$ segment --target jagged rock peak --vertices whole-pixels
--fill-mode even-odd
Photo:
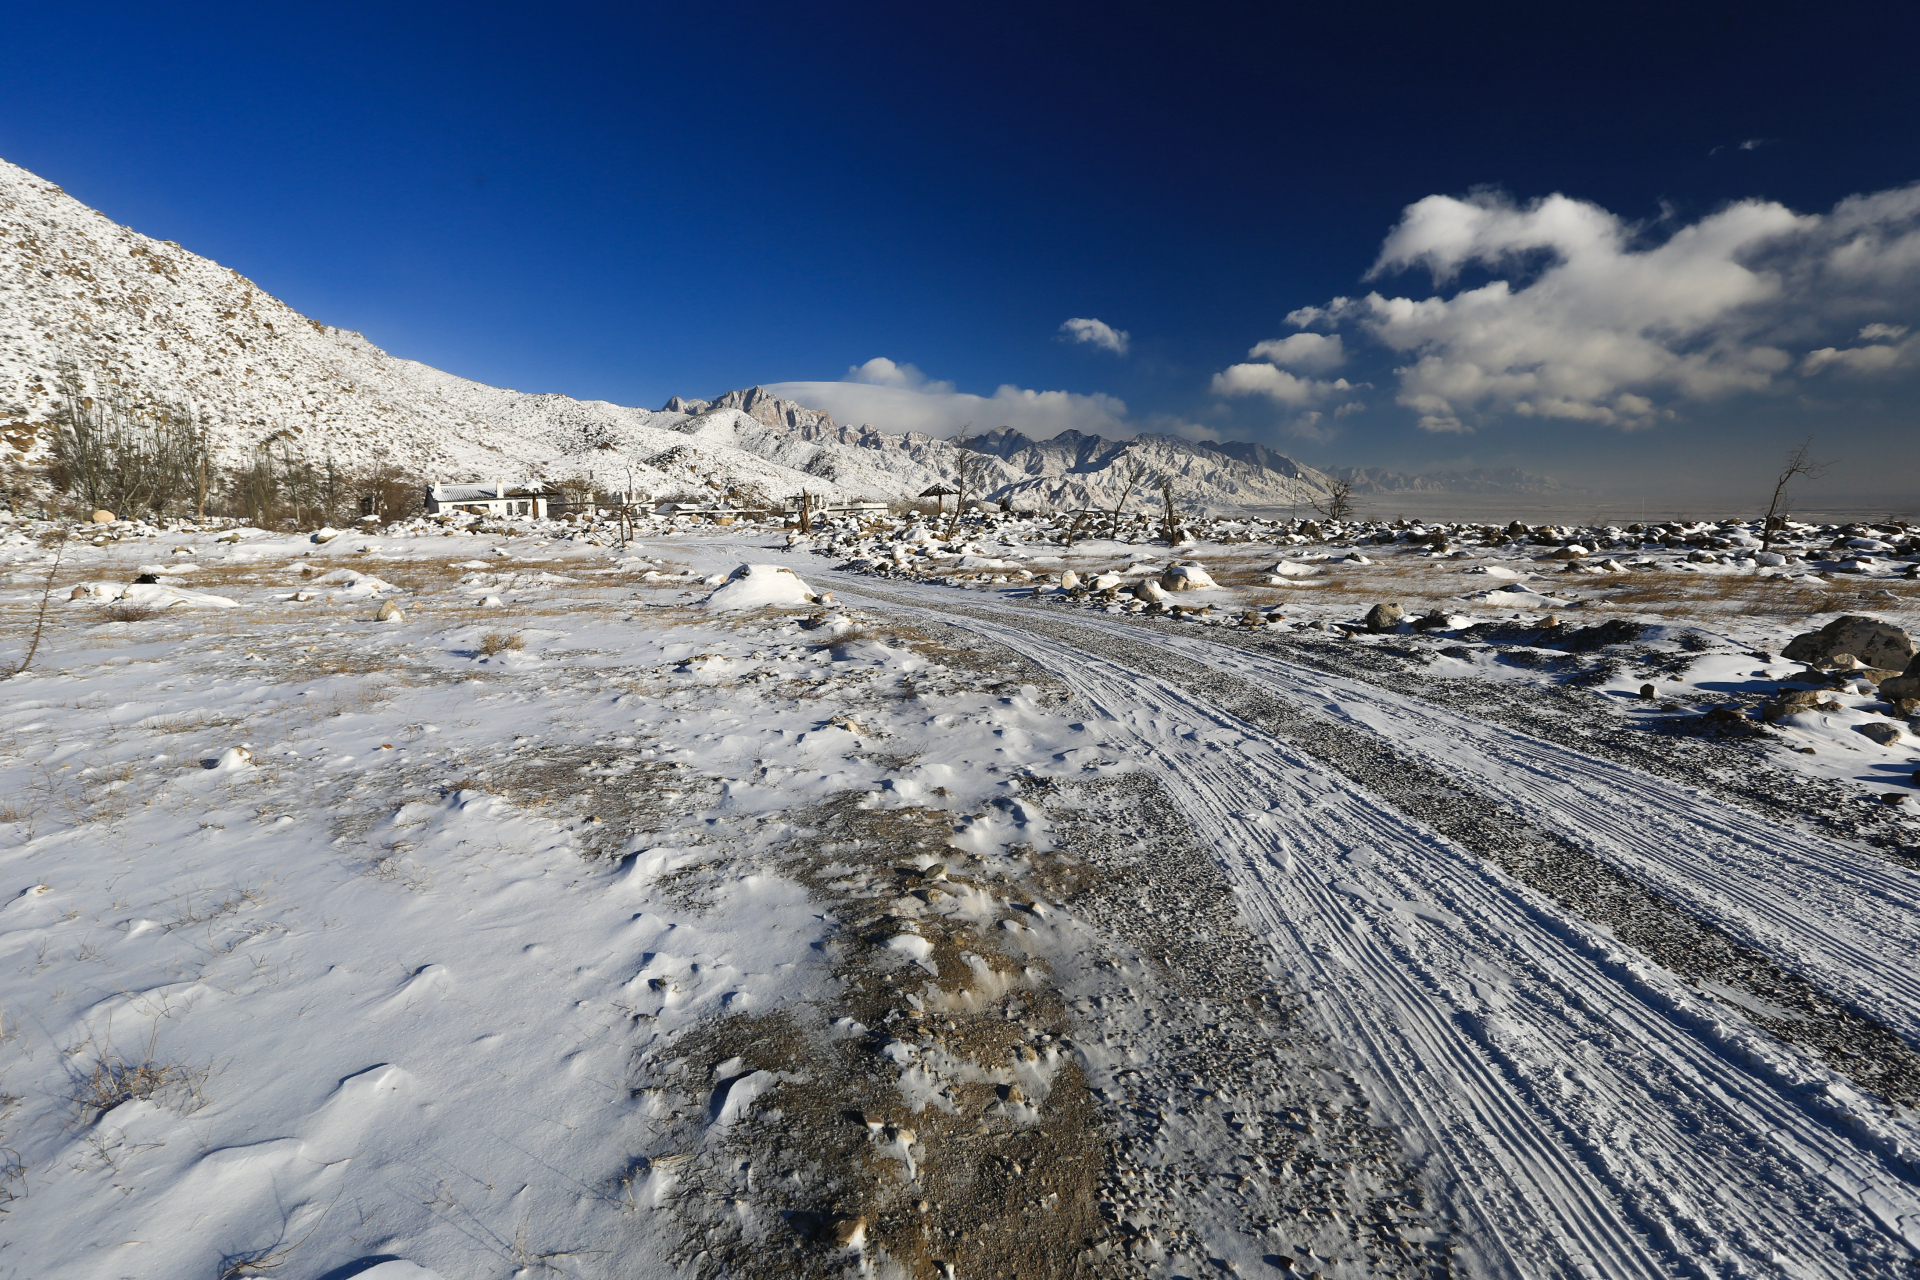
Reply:
[[[688,399],[678,396],[670,397],[661,411],[695,416],[735,409],[768,427],[792,430],[813,431],[820,430],[833,431],[839,428],[830,415],[778,397],[760,386],[732,390],[712,399]]]

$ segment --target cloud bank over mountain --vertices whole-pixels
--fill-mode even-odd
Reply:
[[[824,410],[842,422],[883,424],[888,430],[950,437],[963,431],[980,432],[1007,425],[1030,439],[1047,439],[1069,430],[1115,438],[1129,437],[1146,428],[1131,421],[1124,400],[1102,393],[1085,394],[1056,390],[1030,390],[1003,383],[990,397],[957,391],[952,382],[930,379],[914,366],[878,356],[850,369],[841,381],[807,381],[766,384],[773,394]]]
[[[1829,383],[1887,378],[1920,367],[1920,336],[1909,336],[1920,311],[1920,184],[1845,199],[1824,214],[1800,214],[1773,200],[1743,200],[1686,224],[1634,224],[1595,204],[1556,194],[1522,204],[1498,193],[1427,197],[1409,206],[1387,236],[1367,279],[1424,269],[1436,291],[1425,298],[1376,291],[1297,309],[1286,318],[1298,332],[1263,342],[1212,380],[1216,395],[1260,395],[1290,409],[1345,405],[1357,387],[1346,379],[1315,378],[1347,364],[1366,346],[1394,361],[1395,398],[1428,432],[1463,433],[1503,416],[1632,431],[1741,394],[1843,389]]]

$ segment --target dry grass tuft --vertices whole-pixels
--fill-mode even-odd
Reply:
[[[209,1069],[191,1069],[180,1063],[159,1061],[154,1054],[157,1025],[143,1050],[135,1057],[122,1056],[110,1044],[100,1049],[90,1070],[74,1078],[75,1092],[70,1099],[80,1111],[82,1122],[89,1123],[122,1104],[135,1101],[154,1101],[183,1113],[195,1111],[206,1104],[203,1091]]]
[[[106,622],[136,623],[149,620],[158,615],[160,611],[150,604],[139,602],[121,601],[108,605],[102,612],[102,620]]]
[[[508,650],[520,650],[524,648],[524,640],[518,633],[495,632],[484,634],[477,649],[483,655],[492,656]]]

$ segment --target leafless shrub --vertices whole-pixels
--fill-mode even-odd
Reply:
[[[89,509],[105,509],[127,516],[143,511],[158,514],[182,509],[195,498],[203,515],[213,455],[209,426],[194,411],[161,401],[142,403],[135,392],[97,377],[94,395],[77,365],[62,360],[55,380],[59,401],[49,420],[53,430],[50,477],[55,485]]]
[[[480,653],[487,656],[492,656],[508,650],[520,650],[524,648],[524,639],[516,633],[490,632],[483,636],[477,649]]]
[[[109,622],[134,623],[150,620],[160,612],[152,605],[144,602],[126,601],[118,601],[106,607],[102,612],[102,620]]]

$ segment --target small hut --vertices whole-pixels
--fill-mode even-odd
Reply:
[[[939,505],[939,511],[944,514],[944,497],[949,496],[959,496],[959,490],[937,483],[921,493],[919,497],[934,497]]]

